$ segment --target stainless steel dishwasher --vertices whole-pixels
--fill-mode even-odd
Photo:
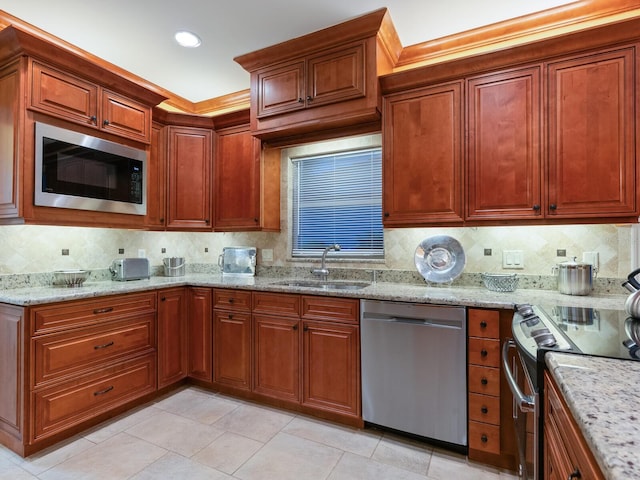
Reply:
[[[417,304],[371,300],[361,300],[361,355],[363,418],[365,422],[424,437],[460,447],[467,447],[466,328],[466,311],[464,307]]]

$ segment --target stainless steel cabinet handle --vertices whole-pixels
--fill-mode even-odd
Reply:
[[[502,360],[503,368],[507,382],[517,404],[521,411],[526,412],[533,412],[535,409],[535,403],[534,398],[523,394],[516,382],[508,361],[509,348],[515,348],[515,343],[512,339],[508,339],[503,345],[502,352]]]

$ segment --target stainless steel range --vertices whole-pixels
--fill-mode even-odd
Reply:
[[[514,396],[514,413],[520,457],[520,478],[527,480],[542,480],[542,464],[543,434],[542,421],[544,356],[547,351],[558,351],[575,354],[590,355],[627,360],[640,360],[640,319],[629,317],[621,305],[620,309],[601,309],[555,305],[532,305],[524,304],[516,307],[512,324],[512,337],[503,346],[502,358],[505,375]],[[516,349],[516,354],[512,355],[511,349]]]

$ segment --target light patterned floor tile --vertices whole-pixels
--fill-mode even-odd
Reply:
[[[284,427],[283,432],[347,451],[353,453],[367,457],[371,456],[376,448],[381,437],[380,433],[369,430],[361,430],[304,417],[297,417]]]
[[[413,441],[390,434],[385,433],[372,456],[373,460],[424,475],[426,475],[431,459],[433,449],[423,442]]]
[[[149,405],[126,413],[108,421],[102,423],[82,434],[86,439],[94,443],[100,443],[117,434],[121,433],[135,425],[156,415],[162,411],[152,405]]]
[[[343,454],[341,450],[284,433],[279,433],[237,471],[234,476],[242,480],[325,480]]]
[[[177,454],[169,452],[158,460],[147,467],[139,473],[131,478],[131,480],[182,479],[195,480],[223,480],[227,479],[231,480],[230,476]]]
[[[490,467],[477,464],[468,464],[466,457],[449,452],[438,450],[434,450],[427,474],[427,477],[431,480],[449,480],[454,477],[457,480],[500,480],[500,475],[498,471]]]
[[[374,479],[395,480],[425,480],[425,476],[390,465],[384,464],[371,459],[356,455],[346,452],[328,478],[328,480],[370,480]],[[451,476],[450,479],[457,477]]]
[[[8,457],[4,456],[0,456],[0,480],[35,480],[38,478],[26,471],[11,461]]]
[[[74,437],[74,438],[57,444],[34,454],[24,459],[16,455],[14,462],[20,467],[34,475],[38,475],[67,460],[86,451],[95,446],[95,444],[83,438]]]
[[[124,433],[120,433],[95,446],[39,475],[40,480],[122,480],[130,478],[164,455],[166,450],[150,443]]]
[[[192,456],[225,432],[215,427],[199,423],[195,421],[167,412],[162,412],[128,429],[125,432],[159,446],[188,457]]]
[[[226,432],[217,438],[209,445],[192,457],[192,459],[210,467],[217,469],[228,474],[232,474],[264,445],[263,443],[231,432]]]
[[[233,432],[253,439],[262,442],[267,442],[292,420],[294,416],[275,409],[247,404],[241,406],[216,422],[213,425],[223,430]]]
[[[243,404],[239,401],[233,400],[206,393],[202,391],[194,389],[188,389],[179,392],[155,404],[157,408],[195,420],[201,423],[211,424],[223,417]]]

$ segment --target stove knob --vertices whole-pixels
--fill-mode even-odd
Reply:
[[[547,328],[541,328],[531,332],[534,339],[537,345],[543,347],[551,347],[557,344],[555,337]]]

